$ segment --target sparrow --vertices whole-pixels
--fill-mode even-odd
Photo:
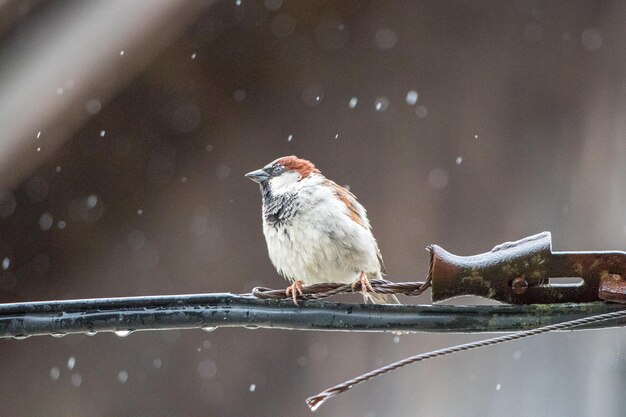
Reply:
[[[291,296],[297,306],[297,296],[302,294],[302,286],[323,283],[339,283],[352,284],[353,291],[359,282],[365,302],[380,303],[399,303],[395,296],[375,293],[369,282],[370,279],[381,279],[386,272],[381,253],[374,237],[365,209],[351,192],[325,177],[310,161],[293,156],[286,156],[277,159],[258,170],[250,172],[244,175],[259,184],[262,196],[262,212],[263,230],[270,259],[277,271],[292,283],[286,290],[286,295]]]

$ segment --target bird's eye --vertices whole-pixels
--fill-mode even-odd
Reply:
[[[279,166],[275,166],[272,170],[272,175],[278,175],[283,172],[284,168],[282,166],[278,165]]]

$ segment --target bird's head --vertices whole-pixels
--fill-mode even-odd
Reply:
[[[271,162],[261,169],[247,173],[245,176],[260,184],[262,188],[271,188],[272,191],[279,193],[291,190],[295,186],[302,180],[308,178],[313,174],[318,174],[321,172],[309,161],[292,155],[279,158]]]

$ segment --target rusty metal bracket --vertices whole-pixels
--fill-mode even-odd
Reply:
[[[473,256],[456,256],[435,245],[430,246],[431,258],[432,300],[436,302],[464,295],[473,295],[513,304],[584,303],[603,300],[607,301],[626,302],[626,252],[617,251],[605,252],[553,252],[551,248],[551,232],[544,232],[518,241],[505,243],[495,247],[489,252]]]

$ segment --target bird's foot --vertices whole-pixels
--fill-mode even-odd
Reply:
[[[358,283],[361,287],[360,291],[364,298],[364,302],[368,303],[367,302],[369,296],[368,292],[375,292],[368,279],[365,273],[361,271],[359,278],[352,283],[351,287],[353,292],[354,292]]]
[[[293,302],[296,306],[298,305],[297,298],[298,295],[302,296],[303,294],[302,288],[304,285],[303,281],[299,280],[295,280],[292,284],[293,285],[288,286],[285,291],[286,296],[292,296]]]

